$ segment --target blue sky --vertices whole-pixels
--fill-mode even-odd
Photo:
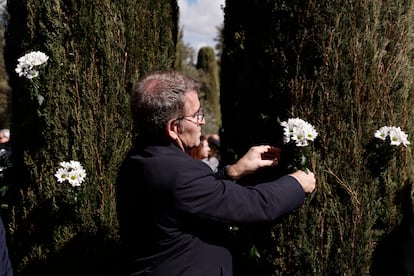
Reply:
[[[184,32],[184,36],[183,38],[184,42],[190,44],[197,52],[200,47],[205,46],[215,47],[214,39],[217,35],[217,26],[219,26],[223,23],[224,15],[222,8],[225,4],[225,0],[178,0],[178,4],[180,8],[180,25]]]

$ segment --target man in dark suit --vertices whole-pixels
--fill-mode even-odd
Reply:
[[[173,71],[151,73],[143,77],[131,90],[131,109],[137,136],[134,147],[125,159],[119,174],[117,190],[117,204],[121,235],[129,265],[129,275],[203,276],[232,275],[232,258],[228,244],[229,227],[239,224],[262,222],[271,222],[302,205],[306,193],[312,192],[315,187],[315,178],[312,172],[299,171],[272,181],[249,187],[239,185],[234,181],[261,168],[277,164],[277,151],[270,146],[265,145],[253,147],[237,162],[214,173],[208,165],[187,155],[186,150],[200,144],[201,127],[205,124],[204,115],[198,96],[199,84],[181,73]]]

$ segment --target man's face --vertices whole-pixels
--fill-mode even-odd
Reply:
[[[181,124],[181,131],[177,134],[180,140],[184,149],[188,149],[200,144],[201,128],[205,123],[204,116],[203,112],[201,108],[200,103],[197,92],[195,91],[186,94],[185,114],[186,115],[179,119]]]

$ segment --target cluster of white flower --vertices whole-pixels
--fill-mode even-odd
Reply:
[[[392,145],[398,146],[402,144],[406,147],[411,144],[410,143],[408,139],[408,135],[403,131],[402,131],[400,127],[390,126],[383,126],[375,132],[374,136],[382,140],[386,140],[387,137],[389,137],[391,146]]]
[[[23,76],[27,78],[27,79],[31,79],[35,78],[39,76],[39,71],[35,68],[46,63],[49,58],[47,55],[42,52],[38,51],[33,51],[23,56],[18,59],[18,63],[16,68],[15,71],[20,77]]]
[[[308,141],[314,141],[318,134],[313,126],[307,122],[301,119],[297,118],[291,118],[286,121],[281,122],[281,126],[284,127],[284,143],[286,144],[291,141],[295,141],[296,145],[300,147],[304,147],[308,145]]]
[[[86,174],[86,173],[79,161],[73,161],[73,160],[69,162],[62,161],[64,162],[60,162],[60,168],[56,171],[55,176],[56,177],[58,182],[61,183],[67,180],[73,187],[77,186],[81,186],[81,183],[85,180]]]

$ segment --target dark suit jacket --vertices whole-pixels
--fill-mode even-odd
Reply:
[[[286,176],[274,181],[249,187],[242,186],[228,179],[221,170],[215,175],[210,167],[201,161],[193,159],[174,145],[148,146],[129,154],[126,158],[119,174],[117,192],[118,215],[120,222],[121,237],[126,247],[126,251],[131,264],[130,275],[182,275],[201,276],[232,275],[232,257],[228,247],[229,226],[240,224],[262,222],[271,222],[292,210],[300,207],[304,200],[304,191],[298,182],[292,177]]]

